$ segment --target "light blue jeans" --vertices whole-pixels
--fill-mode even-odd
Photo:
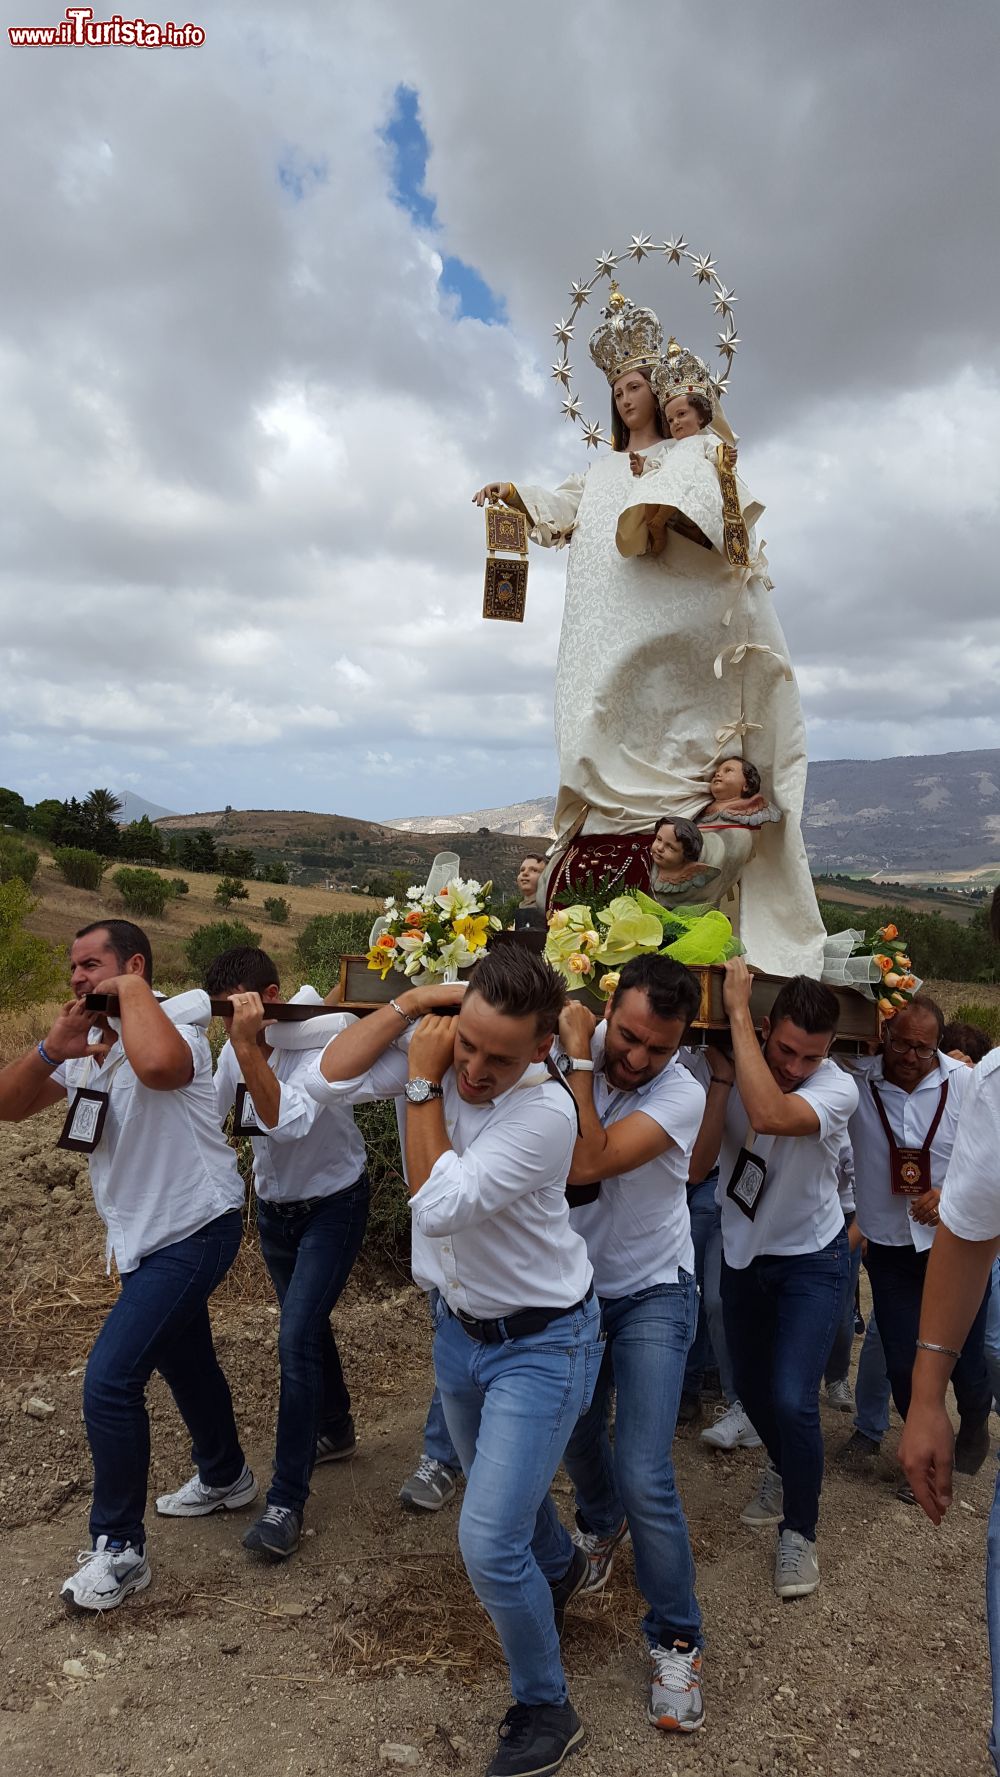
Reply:
[[[423,1437],[423,1454],[446,1467],[457,1475],[461,1467],[460,1460],[454,1448],[447,1426],[439,1388],[435,1385],[426,1416]],[[440,1296],[436,1288],[429,1291],[428,1304],[432,1324],[436,1329]]]
[[[627,1519],[632,1539],[637,1582],[649,1607],[642,1628],[650,1646],[670,1646],[676,1637],[700,1646],[703,1639],[700,1613],[694,1592],[694,1566],[683,1508],[677,1491],[671,1452],[688,1351],[697,1326],[698,1298],[694,1278],[681,1271],[677,1284],[655,1286],[634,1296],[601,1302],[607,1346],[592,1404],[572,1434],[564,1461],[576,1491],[577,1521],[581,1528],[608,1537]],[[612,1453],[608,1425],[612,1390],[615,1394],[615,1441]]]
[[[591,1401],[603,1352],[598,1301],[594,1295],[586,1304],[552,1321],[542,1332],[492,1345],[471,1339],[441,1301],[434,1344],[434,1365],[448,1429],[467,1479],[459,1523],[459,1543],[470,1582],[493,1622],[507,1658],[514,1701],[524,1705],[562,1704],[567,1696],[550,1587],[568,1572],[574,1548],[548,1493],[572,1429]]]
[[[855,1429],[873,1442],[881,1443],[889,1428],[890,1389],[884,1352],[875,1317],[873,1312],[869,1317],[859,1360],[855,1390]]]

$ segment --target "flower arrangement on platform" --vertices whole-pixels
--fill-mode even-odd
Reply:
[[[616,990],[621,966],[639,955],[660,954],[690,966],[707,966],[725,961],[742,950],[728,919],[716,909],[692,908],[667,909],[638,889],[614,898],[606,907],[596,908],[583,903],[555,909],[549,916],[545,958],[570,988],[586,988],[605,998]]]
[[[408,977],[423,976],[457,980],[459,971],[469,966],[487,945],[490,932],[501,929],[501,922],[490,912],[491,881],[483,885],[456,877],[433,893],[425,886],[410,887],[402,904],[393,897],[385,899],[383,913],[374,926],[367,955],[367,968],[378,971],[383,981],[392,969]]]
[[[875,1001],[884,1019],[890,1019],[908,1004],[923,983],[912,972],[912,964],[896,926],[890,923],[876,932],[872,940],[859,930],[849,929],[827,936],[822,979],[836,985],[853,987]]]

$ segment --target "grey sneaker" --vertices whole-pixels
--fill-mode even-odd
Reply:
[[[583,1594],[595,1593],[603,1588],[612,1570],[615,1551],[619,1544],[629,1539],[627,1520],[623,1519],[618,1529],[606,1537],[574,1527],[571,1533],[572,1541],[586,1555],[589,1566],[589,1575],[580,1589]]]
[[[855,1401],[853,1391],[847,1378],[826,1383],[826,1396],[827,1404],[836,1410],[853,1414],[855,1410]]]
[[[161,1515],[180,1517],[194,1517],[208,1515],[223,1509],[231,1511],[241,1509],[257,1498],[259,1487],[248,1465],[244,1464],[243,1472],[234,1483],[227,1487],[211,1487],[204,1484],[197,1473],[173,1493],[159,1496],[156,1501],[156,1510]]]
[[[702,1726],[705,1714],[701,1686],[702,1655],[700,1650],[685,1642],[675,1641],[669,1649],[659,1646],[649,1649],[652,1668],[648,1719],[663,1731],[693,1732]]]
[[[779,1537],[775,1566],[774,1586],[778,1597],[791,1598],[809,1595],[819,1587],[820,1576],[815,1543],[793,1530],[785,1529]]]
[[[743,1522],[756,1527],[771,1525],[781,1521],[783,1506],[783,1488],[780,1476],[773,1467],[768,1466],[764,1471],[757,1494],[742,1511],[741,1518]]]
[[[324,1434],[318,1435],[314,1462],[314,1466],[351,1459],[356,1454],[358,1446],[353,1419],[349,1418],[344,1429],[335,1437]]]
[[[437,1512],[455,1496],[457,1485],[456,1475],[448,1466],[424,1455],[413,1474],[408,1477],[399,1491],[398,1497],[405,1509],[430,1512]]]

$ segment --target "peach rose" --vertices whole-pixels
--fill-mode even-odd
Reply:
[[[894,924],[890,924],[881,929],[877,935],[880,938],[888,942],[898,936],[898,929]]]

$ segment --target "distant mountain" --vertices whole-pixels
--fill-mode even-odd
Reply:
[[[145,815],[152,821],[173,815],[174,811],[160,805],[155,804],[129,791],[116,791],[123,804],[118,823],[124,825],[142,819]]]
[[[1000,749],[919,756],[901,756],[878,760],[818,761],[809,766],[803,828],[813,871],[866,873],[944,869],[967,870],[1000,863]],[[556,798],[548,797],[459,814],[398,818],[382,824],[411,833],[474,833],[482,827],[527,838],[551,833]]]

